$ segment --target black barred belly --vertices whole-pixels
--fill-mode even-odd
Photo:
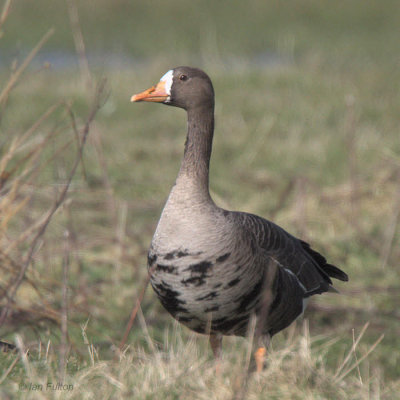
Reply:
[[[217,279],[211,272],[216,263],[223,263],[229,256],[228,252],[213,261],[202,261],[178,267],[171,263],[161,262],[173,259],[172,252],[162,257],[155,255],[149,256],[150,282],[165,309],[177,320],[191,329],[199,333],[221,333],[225,335],[235,335],[246,336],[250,316],[260,303],[262,289],[264,282],[263,274],[251,285],[247,285],[245,290],[240,287],[241,280],[239,276],[231,279]],[[180,252],[179,256],[184,258],[184,253]]]

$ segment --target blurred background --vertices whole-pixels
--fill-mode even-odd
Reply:
[[[336,285],[341,295],[315,296],[306,313],[311,337],[327,338],[331,346],[323,351],[328,364],[335,365],[361,332],[363,336],[357,348],[359,358],[370,351],[367,376],[379,375],[381,387],[399,387],[400,365],[400,274],[400,139],[400,2],[393,0],[341,0],[241,1],[81,0],[1,1],[0,34],[0,251],[1,339],[29,347],[33,353],[50,342],[56,363],[67,363],[71,375],[87,357],[81,329],[102,359],[110,359],[122,336],[131,311],[146,279],[146,253],[159,216],[179,168],[187,124],[182,110],[155,105],[129,103],[130,96],[156,83],[165,72],[178,65],[199,66],[211,76],[216,93],[216,129],[211,167],[211,191],[216,203],[222,207],[250,212],[267,217],[306,241],[349,274],[350,282]],[[149,337],[162,348],[166,331],[175,325],[149,288],[142,302],[143,323],[135,322],[127,342],[133,347],[149,348]],[[274,348],[283,348],[291,331],[276,336]],[[14,383],[27,371],[15,365]],[[197,337],[206,352],[207,340]],[[293,329],[301,332],[301,321]],[[0,367],[8,369],[9,360]],[[84,154],[79,162],[79,148]]]

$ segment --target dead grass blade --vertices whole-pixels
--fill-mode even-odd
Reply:
[[[10,9],[11,5],[11,0],[6,0],[3,6],[3,8],[0,17],[0,29],[6,20],[9,14]],[[0,36],[1,38],[1,33]]]
[[[398,184],[395,196],[393,208],[387,227],[384,233],[384,241],[381,256],[381,268],[384,269],[387,264],[392,251],[394,239],[395,238],[396,230],[399,221],[400,213],[400,184]],[[400,181],[400,168],[397,172],[398,183]]]
[[[11,91],[14,87],[18,81],[20,77],[30,63],[39,51],[47,41],[54,33],[54,29],[50,29],[41,39],[24,60],[20,66],[19,66],[15,72],[13,72],[9,80],[4,88],[0,94],[0,106],[4,106],[5,102],[6,102]]]
[[[150,270],[142,286],[142,287],[141,291],[131,312],[130,318],[127,325],[125,330],[124,335],[119,345],[119,352],[122,352],[134,322],[142,301],[147,288],[150,281],[151,270]]]
[[[89,133],[91,124],[93,121],[98,110],[102,106],[105,85],[105,81],[102,81],[97,88],[93,102],[88,116],[79,136],[81,138],[76,157],[65,184],[53,205],[47,215],[32,241],[23,265],[13,286],[9,291],[7,303],[3,308],[0,315],[0,326],[2,326],[8,314],[12,300],[16,293],[24,278],[33,256],[37,248],[39,241],[45,232],[53,216],[57,211],[65,199],[73,178],[81,161],[85,144]]]
[[[68,348],[68,280],[70,265],[70,255],[71,253],[70,236],[69,230],[67,229],[64,234],[64,255],[62,263],[62,294],[61,317],[61,338],[60,349],[59,372],[60,380],[64,381],[66,370]]]
[[[75,0],[67,0],[67,5],[72,32],[76,50],[78,55],[79,63],[82,79],[85,83],[88,88],[91,86],[92,80],[88,63],[86,55],[85,45],[81,28],[79,18],[79,16]]]
[[[353,343],[352,347],[343,361],[337,370],[334,376],[335,380],[336,379],[349,361],[352,356],[355,352],[355,350],[363,336],[369,325],[368,321],[363,327],[358,337]]]
[[[20,196],[19,189],[22,182],[27,182],[29,177],[34,178],[45,165],[40,165],[34,166],[43,149],[50,139],[56,134],[53,130],[31,150],[25,155],[16,161],[14,166],[8,168],[8,165],[17,153],[22,150],[23,145],[33,133],[43,122],[47,120],[63,102],[58,102],[47,110],[22,136],[14,139],[7,151],[0,160],[0,174],[3,178],[0,183],[0,190],[4,188],[7,182],[18,172],[7,192],[7,196],[2,196],[0,203],[0,209],[2,217],[0,228],[2,232],[6,232],[8,223],[13,216],[18,213],[31,198],[32,194],[23,195],[21,200],[17,200]],[[22,233],[25,237],[27,232]],[[8,253],[9,249],[4,252]]]
[[[384,337],[384,333],[379,337],[370,348],[359,360],[355,352],[357,347],[365,333],[369,325],[368,321],[363,327],[360,333],[355,341],[353,339],[353,344],[350,350],[345,358],[337,370],[333,378],[337,382],[342,381],[349,373],[360,365],[360,363],[370,355],[382,340]],[[354,356],[356,360],[354,363],[347,368],[345,368],[349,362],[352,356]],[[362,381],[360,373],[359,374],[360,380]]]
[[[368,351],[359,359],[341,374],[342,375],[337,376],[336,381],[339,382],[342,380],[354,369],[371,354],[383,339],[385,335],[381,334],[379,338],[375,341]]]
[[[19,353],[14,359],[10,365],[4,372],[0,379],[0,387],[2,384],[11,372],[14,367],[19,360],[21,356]]]

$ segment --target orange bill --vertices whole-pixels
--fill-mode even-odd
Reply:
[[[165,81],[160,81],[156,86],[152,86],[152,87],[140,93],[136,94],[131,97],[131,102],[145,101],[150,102],[163,102],[168,99],[169,95],[166,92],[165,85]]]

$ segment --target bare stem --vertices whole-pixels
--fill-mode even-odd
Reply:
[[[90,112],[82,129],[80,137],[82,136],[75,160],[69,174],[67,181],[62,189],[60,194],[54,203],[50,211],[35,236],[28,251],[27,256],[19,273],[14,285],[9,291],[7,304],[2,308],[0,315],[0,326],[2,326],[7,316],[14,297],[25,276],[27,270],[31,262],[41,238],[44,234],[53,216],[65,200],[73,178],[81,161],[84,148],[90,130],[90,126],[94,119],[101,105],[103,92],[104,94],[105,81],[102,81],[97,88]]]
[[[21,75],[42,47],[53,34],[55,29],[50,29],[41,39],[35,47],[31,51],[22,63],[15,72],[13,72],[9,80],[4,88],[0,94],[0,105],[4,104],[6,101],[10,92],[18,81]]]

